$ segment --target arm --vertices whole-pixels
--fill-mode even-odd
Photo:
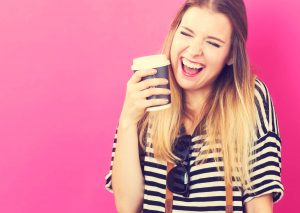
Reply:
[[[142,70],[136,71],[127,83],[127,88],[126,95],[121,114],[120,119],[117,137],[117,142],[113,165],[112,178],[112,183],[115,197],[115,201],[117,208],[120,213],[134,213],[140,211],[143,199],[144,189],[144,180],[141,168],[139,156],[139,151],[138,130],[137,125],[138,123],[145,113],[146,108],[151,106],[160,105],[166,103],[164,99],[153,99],[147,100],[147,97],[157,94],[170,94],[169,90],[162,88],[152,88],[155,86],[166,84],[169,82],[164,79],[157,78],[142,80],[143,77],[155,74],[158,70],[152,69],[148,70]]]
[[[121,121],[118,130],[117,141],[118,141],[115,153],[113,168],[112,182],[114,193],[115,202],[118,212],[123,213],[133,213],[140,212],[141,207],[143,199],[144,189],[144,180],[141,169],[140,165],[138,145],[137,126],[135,125],[124,125]]]
[[[245,204],[246,208],[246,213],[273,213],[273,202],[272,193],[269,193],[255,198]]]
[[[250,174],[250,185],[253,187],[245,188],[243,194],[243,201],[247,213],[273,212],[273,205],[279,201],[283,197],[284,189],[281,179],[281,137],[280,139],[278,124],[276,115],[271,96],[264,83],[259,80],[256,80],[255,87],[255,102],[257,110],[257,139],[251,149],[251,153],[249,157],[249,163],[252,171]]]

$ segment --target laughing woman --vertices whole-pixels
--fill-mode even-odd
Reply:
[[[137,70],[128,81],[126,95],[113,146],[112,161],[110,170],[106,177],[106,188],[114,194],[117,210],[122,213],[146,212],[230,212],[267,213],[272,212],[273,204],[282,198],[284,190],[281,180],[281,142],[276,115],[270,94],[265,84],[251,72],[246,50],[247,30],[247,20],[245,6],[242,0],[187,0],[179,10],[172,24],[163,46],[163,52],[170,60],[169,72],[170,80],[170,91],[162,88],[156,89],[150,87],[168,83],[161,79],[141,80],[144,76],[153,75],[155,70]],[[172,107],[154,112],[144,111],[148,107],[163,104],[164,100],[147,100],[147,96],[171,93]]]

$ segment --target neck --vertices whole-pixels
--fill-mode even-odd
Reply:
[[[201,92],[197,91],[186,91],[184,92],[185,96],[185,104],[187,115],[193,119],[194,119],[200,116],[201,112],[202,109],[210,93],[210,90],[206,89],[208,90],[201,90]]]
[[[204,110],[204,105],[210,93],[210,90],[201,90],[201,92],[199,91],[186,91],[184,92],[185,100],[185,112],[183,122],[185,127],[188,134],[193,134],[198,124],[203,118],[205,112],[201,110]]]

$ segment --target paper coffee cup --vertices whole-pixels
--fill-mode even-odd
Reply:
[[[170,63],[170,62],[166,56],[166,55],[161,54],[159,55],[153,55],[136,58],[133,61],[133,63],[131,67],[133,71],[149,69],[156,69],[157,73],[153,75],[147,76],[142,78],[142,80],[150,79],[155,78],[164,78],[168,80],[169,80],[169,74],[168,70]],[[147,97],[148,101],[150,99],[159,99],[163,98],[168,100],[167,104],[161,105],[157,105],[152,107],[148,107],[145,111],[155,111],[169,108],[171,105],[171,98],[170,94],[168,95],[153,95],[149,97]],[[154,86],[157,88],[163,88],[170,89],[170,84],[168,83],[169,84]]]

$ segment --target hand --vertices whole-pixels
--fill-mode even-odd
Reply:
[[[166,99],[153,99],[147,100],[146,98],[153,95],[166,95],[170,94],[170,90],[163,88],[154,88],[154,86],[168,84],[168,80],[161,78],[154,78],[150,79],[142,80],[142,78],[148,76],[153,75],[158,71],[155,69],[150,69],[146,70],[139,70],[134,73],[127,83],[127,87],[125,99],[119,122],[121,123],[123,122],[129,125],[137,125],[138,121],[141,119],[145,112],[146,108],[157,105],[167,104],[168,100]]]

